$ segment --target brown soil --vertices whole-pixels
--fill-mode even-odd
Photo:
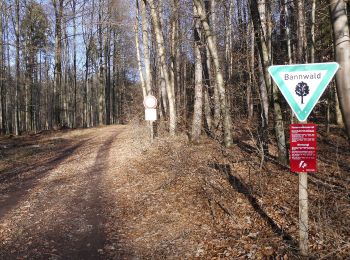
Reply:
[[[234,146],[226,150],[212,140],[204,139],[197,145],[189,144],[184,135],[174,138],[159,138],[150,144],[145,126],[129,125],[40,134],[32,136],[0,139],[0,259],[180,259],[219,259],[291,259],[300,258],[298,251],[298,176],[277,163],[271,154],[261,170],[259,151],[245,133],[246,138],[238,138]],[[350,212],[349,177],[350,153],[345,140],[337,135],[331,136],[319,135],[319,173],[310,176],[309,194],[310,204],[310,258],[345,259],[350,255]]]

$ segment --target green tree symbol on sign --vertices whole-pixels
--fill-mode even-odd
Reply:
[[[301,82],[297,84],[295,91],[296,94],[301,97],[301,104],[305,104],[303,102],[303,98],[308,95],[310,90],[308,85],[304,82]]]

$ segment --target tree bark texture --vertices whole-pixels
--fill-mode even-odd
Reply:
[[[296,0],[297,4],[298,17],[297,21],[298,31],[297,30],[298,42],[297,44],[298,48],[297,52],[298,62],[300,64],[304,63],[307,61],[306,56],[306,45],[305,18],[305,5],[304,0]]]
[[[194,25],[194,36],[195,44],[194,42],[195,62],[195,90],[194,105],[194,109],[192,125],[192,133],[191,137],[193,142],[197,142],[201,134],[202,127],[203,109],[203,74],[201,54],[201,49],[203,49],[202,43],[200,37],[200,21],[197,14],[197,10],[194,6],[195,27]]]
[[[217,87],[219,93],[220,103],[221,112],[223,117],[224,139],[224,144],[228,147],[232,145],[232,122],[227,100],[222,70],[220,63],[217,49],[216,42],[213,36],[213,32],[209,26],[208,19],[206,14],[204,5],[203,0],[194,0],[195,7],[197,11],[199,17],[209,50],[212,57]]]
[[[335,47],[336,61],[339,63],[340,67],[336,75],[336,79],[338,95],[340,105],[343,117],[344,124],[345,126],[349,141],[350,143],[350,72],[350,40],[348,20],[347,16],[346,7],[346,1],[342,0],[330,0],[330,5],[331,17],[333,25],[334,41]]]
[[[54,76],[55,74],[54,89],[54,125],[57,127],[61,122],[61,117],[60,112],[61,114],[60,101],[60,93],[62,86],[62,29],[63,6],[63,0],[53,0],[53,4],[55,13],[55,71]]]
[[[143,97],[147,96],[146,84],[145,81],[142,66],[142,62],[140,53],[139,36],[139,20],[138,22],[139,15],[138,15],[139,13],[137,9],[137,15],[135,22],[134,30],[135,32],[135,43],[137,59],[138,64],[138,68],[141,85],[143,96]],[[138,7],[138,3],[136,8],[139,9]]]
[[[153,0],[147,0],[147,4],[148,3],[151,10],[151,14],[155,35],[157,45],[157,49],[160,61],[160,65],[163,72],[164,79],[166,87],[168,99],[169,107],[169,129],[170,135],[175,135],[177,121],[176,117],[175,96],[174,89],[172,89],[172,84],[170,79],[169,72],[166,59],[166,53],[165,48],[164,39],[161,28],[161,24],[159,16],[158,9],[155,4]]]
[[[151,63],[150,54],[149,39],[149,35],[148,30],[149,32],[149,26],[147,17],[146,6],[143,0],[140,0],[139,5],[141,13],[142,33],[143,53],[143,58],[145,69],[145,78],[144,76],[146,89],[147,94],[151,94],[152,92],[152,84]]]

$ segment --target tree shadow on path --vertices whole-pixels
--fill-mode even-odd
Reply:
[[[114,131],[108,133],[103,143],[93,143],[88,145],[91,147],[98,146],[95,158],[92,166],[85,168],[85,170],[73,169],[74,173],[68,181],[65,179],[50,183],[49,189],[53,191],[57,190],[68,183],[77,190],[71,195],[66,195],[66,205],[67,210],[57,215],[58,221],[54,222],[49,230],[40,234],[42,240],[49,241],[50,246],[55,248],[55,258],[60,259],[104,259],[108,258],[108,253],[105,246],[108,245],[106,230],[107,218],[106,214],[110,203],[105,195],[109,191],[105,191],[103,182],[104,176],[108,169],[109,163],[109,155],[117,136],[119,135],[119,131]],[[115,246],[119,254],[117,259],[123,259],[130,255],[120,250],[119,245]],[[35,249],[43,247],[38,243],[30,247],[33,253]],[[85,158],[81,160],[81,164],[86,164],[85,160],[89,160]],[[119,238],[114,239],[118,245]]]
[[[74,237],[72,241],[64,240],[59,236],[53,238],[61,252],[66,252],[62,256],[63,259],[104,259],[108,258],[108,246],[113,247],[113,259],[129,259],[133,254],[126,251],[120,243],[118,237],[113,237],[114,246],[109,245],[110,241],[107,240],[107,234],[106,225],[108,221],[107,213],[110,207],[116,206],[113,201],[109,201],[105,187],[103,182],[109,166],[110,160],[110,153],[113,146],[120,132],[114,130],[110,135],[100,146],[97,152],[93,166],[86,173],[76,173],[84,175],[83,180],[86,186],[79,190],[77,194],[71,201],[73,208],[75,203],[79,204],[75,210],[70,214],[62,217],[67,218],[68,226],[70,221],[74,221],[79,215],[83,214],[86,224],[92,228],[77,236],[73,229],[71,233]],[[89,199],[86,199],[87,192]]]
[[[28,198],[29,192],[36,184],[37,177],[31,180],[19,198],[8,206],[8,210],[18,204],[21,199],[27,199],[31,206],[27,212],[19,212],[8,217],[15,229],[10,234],[10,239],[0,250],[0,259],[20,259],[24,258],[35,259],[104,259],[108,258],[106,230],[108,207],[115,204],[108,200],[108,194],[104,189],[104,175],[107,171],[110,161],[110,152],[120,131],[114,129],[94,138],[92,142],[86,142],[87,139],[76,145],[64,150],[55,158],[40,164],[40,172],[35,171],[35,176],[44,176],[57,166],[59,173],[45,182],[45,188],[38,193],[33,194],[33,198]],[[118,237],[112,240],[116,243],[113,255],[120,259],[130,258],[128,253],[121,247]],[[62,164],[71,154],[74,160],[69,160]],[[83,157],[74,151],[84,151]],[[21,235],[15,234],[20,231]],[[18,219],[19,215],[23,218]]]
[[[72,155],[78,148],[82,146],[85,141],[81,141],[81,142],[69,147],[61,149],[56,156],[50,159],[35,163],[29,166],[18,169],[14,169],[11,171],[1,174],[0,184],[5,182],[9,183],[8,187],[4,190],[0,191],[0,220],[12,209],[16,207],[21,200],[27,195],[29,191],[35,187],[40,179],[49,173],[54,169],[60,164]],[[20,175],[23,178],[19,178]]]
[[[102,181],[103,175],[108,170],[109,154],[113,144],[119,134],[115,131],[111,136],[107,138],[103,144],[101,144],[96,156],[94,165],[88,172],[84,173],[84,178],[88,178],[88,185],[85,190],[79,191],[85,194],[87,189],[92,198],[88,201],[80,201],[86,204],[84,207],[86,209],[84,213],[88,225],[92,227],[91,229],[80,237],[77,237],[75,244],[62,244],[62,250],[67,252],[66,257],[73,259],[104,259],[103,250],[106,243],[106,236],[104,228],[104,224],[106,223],[106,219],[104,215],[105,209],[104,210],[105,204],[101,199],[103,195],[103,189],[101,181]],[[79,199],[84,195],[78,195],[75,199]],[[88,248],[87,245],[91,245]]]
[[[250,191],[247,187],[240,179],[233,175],[231,170],[231,166],[226,164],[220,164],[214,163],[209,166],[225,174],[228,178],[229,182],[234,190],[244,195],[254,209],[259,215],[271,228],[274,233],[279,236],[290,246],[293,251],[297,251],[297,244],[295,240],[291,236],[291,235],[284,230],[279,227],[275,222],[261,207],[257,201],[257,199],[252,195]]]

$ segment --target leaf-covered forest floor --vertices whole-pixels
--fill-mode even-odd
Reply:
[[[4,137],[0,138],[0,259],[195,259],[298,259],[298,176],[276,162],[274,155],[275,149],[271,144],[271,156],[265,157],[265,162],[261,168],[261,156],[253,140],[253,131],[236,130],[235,145],[227,150],[211,139],[204,138],[197,144],[190,144],[184,134],[174,138],[159,137],[151,145],[145,125],[134,123],[126,126],[112,126],[83,130],[61,131],[14,138]],[[344,138],[334,128],[331,135],[325,135],[321,128],[319,132],[319,172],[309,176],[310,258],[319,259],[347,259],[350,255],[350,150]]]

